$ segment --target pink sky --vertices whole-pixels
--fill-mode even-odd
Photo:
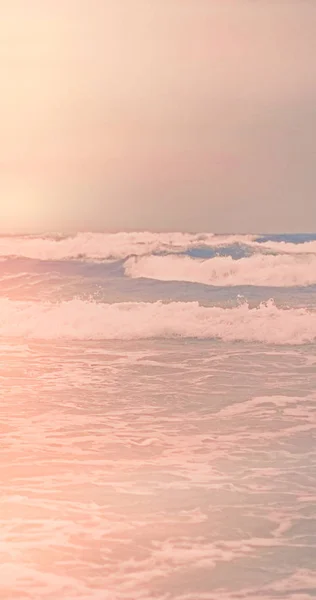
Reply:
[[[3,10],[0,24],[2,91],[0,101],[1,136],[0,163],[0,229],[110,229],[141,228],[228,231],[316,230],[315,180],[314,176],[316,125],[316,4],[301,0],[253,2],[246,0],[120,0],[75,1],[31,0],[11,0]]]

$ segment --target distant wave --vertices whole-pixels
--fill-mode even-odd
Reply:
[[[196,249],[209,249],[215,253],[227,248],[230,252],[234,252],[234,246],[240,246],[242,256],[253,253],[268,254],[305,254],[316,255],[316,240],[297,243],[286,241],[261,240],[255,235],[219,235],[211,233],[194,234],[177,232],[167,233],[139,232],[119,232],[117,233],[78,233],[73,236],[64,237],[40,236],[0,236],[0,261],[11,257],[15,257],[47,261],[78,260],[95,261],[123,260],[131,256],[145,256],[153,254],[177,254]]]
[[[237,243],[248,243],[256,238],[251,235],[238,235],[218,236],[210,233],[200,234],[193,234],[176,232],[172,233],[134,232],[129,233],[121,232],[108,234],[96,233],[79,233],[74,236],[57,239],[49,237],[34,237],[20,236],[0,237],[0,256],[13,257],[11,256],[43,260],[61,260],[82,258],[91,260],[122,259],[132,255],[144,255],[156,252],[179,252],[199,246],[207,246],[214,247]]]
[[[291,254],[316,254],[316,240],[301,242],[303,243],[296,243],[281,241],[270,241],[262,242],[255,242],[249,241],[248,243],[253,247],[259,249],[263,249],[274,252],[278,253]]]
[[[149,256],[137,258],[129,258],[124,265],[126,275],[133,278],[147,278],[165,281],[183,281],[199,283],[215,286],[238,286],[245,285],[277,287],[304,286],[316,284],[316,255],[293,256],[289,255],[272,255],[256,254],[249,257],[234,260],[230,257],[217,257],[205,260],[198,259],[185,256]]]
[[[316,312],[305,309],[280,309],[271,301],[256,308],[251,308],[245,303],[235,308],[205,307],[196,302],[144,303],[127,303],[105,304],[80,300],[65,301],[58,303],[21,302],[0,298],[0,335],[4,338],[65,339],[87,339],[130,340],[152,338],[168,338],[179,337],[184,338],[217,339],[228,341],[262,342],[274,344],[302,344],[316,341]]]

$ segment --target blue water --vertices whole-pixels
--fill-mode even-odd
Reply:
[[[278,599],[305,600],[316,596],[316,283],[305,285],[315,277],[316,247],[308,246],[308,255],[300,244],[316,241],[316,234],[261,236],[251,241],[184,241],[176,236],[169,248],[158,234],[151,239],[98,237],[91,234],[69,238],[0,238],[0,425],[1,433],[0,478],[1,487],[0,598],[23,600],[233,600]],[[201,259],[206,262],[212,285],[178,279],[182,272],[187,279],[201,276]],[[125,271],[130,256],[137,256],[136,266],[144,276],[132,278]],[[257,241],[296,244],[297,253],[290,247],[258,247]],[[217,285],[216,278],[226,278],[232,274],[236,285]],[[261,274],[280,285],[262,285]],[[161,280],[172,270],[178,280]],[[162,272],[152,257],[164,260]],[[238,283],[246,272],[249,285]],[[281,285],[285,279],[302,284]],[[232,257],[232,262],[211,262]],[[260,256],[259,263],[246,262]]]

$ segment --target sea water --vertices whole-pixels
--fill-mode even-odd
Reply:
[[[100,234],[83,233],[68,237],[60,235],[0,237],[0,598],[7,600],[254,600],[307,599],[316,596],[316,236],[263,236],[132,233]]]

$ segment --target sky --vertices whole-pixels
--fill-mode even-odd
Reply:
[[[291,232],[316,230],[316,2],[311,0],[94,0],[10,0],[1,7],[0,34],[0,73],[1,78],[0,111],[0,231],[155,230],[234,232]]]

